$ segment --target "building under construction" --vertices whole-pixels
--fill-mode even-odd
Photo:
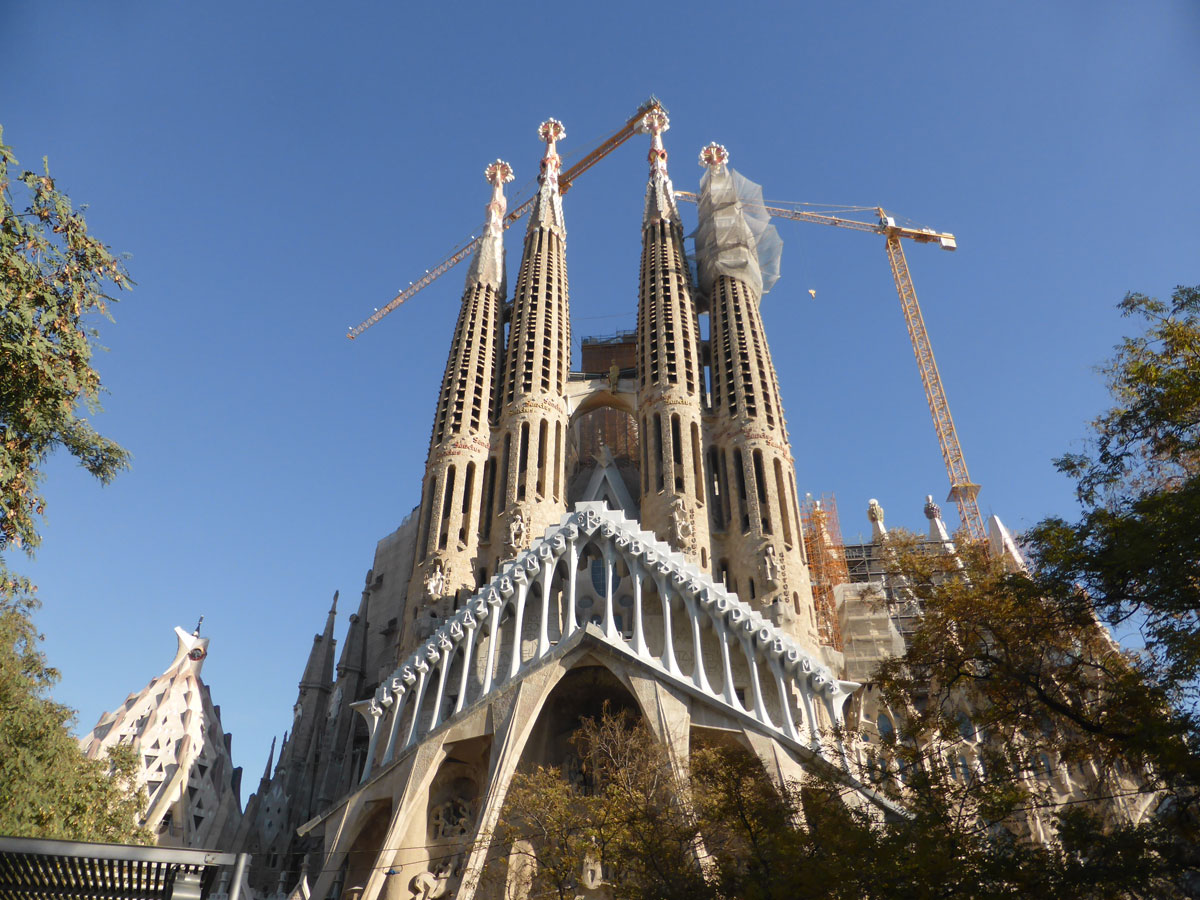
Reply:
[[[821,738],[831,727],[865,715],[860,684],[873,661],[902,650],[908,620],[878,567],[886,532],[878,505],[872,505],[872,544],[845,547],[832,497],[812,499],[799,491],[781,392],[759,306],[777,276],[780,247],[771,213],[884,235],[946,460],[967,535],[982,536],[983,527],[944,401],[900,246],[901,238],[953,246],[952,235],[899,227],[885,216],[869,223],[763,207],[761,190],[729,168],[726,148],[712,143],[701,151],[704,172],[697,195],[676,192],[668,173],[666,110],[651,101],[617,134],[564,173],[558,149],[566,128],[551,118],[538,129],[544,145],[536,194],[510,212],[504,190],[513,169],[501,160],[488,165],[483,232],[352,333],[358,334],[459,262],[470,260],[432,423],[419,507],[379,543],[338,653],[332,611],[304,666],[293,726],[245,809],[233,848],[254,853],[250,883],[256,893],[325,898],[472,897],[492,849],[487,843],[513,773],[541,765],[572,773],[569,738],[581,720],[607,705],[642,718],[683,767],[693,747],[733,740],[758,756],[772,778],[787,784],[815,766],[837,770],[857,802],[882,812],[889,804],[860,781],[845,748],[834,750]],[[635,329],[583,340],[580,370],[572,372],[565,190],[588,166],[638,132],[650,146],[640,219],[641,251]],[[527,215],[510,298],[506,269],[505,229]],[[696,200],[700,223],[688,254],[677,201]],[[953,550],[938,509],[929,507],[931,541]]]

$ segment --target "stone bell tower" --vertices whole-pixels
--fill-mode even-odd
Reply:
[[[662,133],[670,127],[667,115],[660,109],[653,109],[642,118],[641,129],[651,134],[650,167],[643,218],[637,335],[637,402],[641,440],[641,519],[644,526],[682,552],[705,572],[709,569],[709,525],[705,502],[701,421],[704,389],[698,316],[691,292],[690,275],[683,245],[683,231],[668,172]]]
[[[493,189],[480,242],[470,266],[438,400],[423,484],[414,564],[408,590],[408,615],[402,629],[401,650],[410,646],[453,611],[457,594],[463,589],[473,590],[477,582],[480,526],[479,515],[489,451],[496,375],[500,359],[505,285],[503,221],[507,207],[502,186],[513,179],[512,167],[499,159],[485,168],[485,176]]]
[[[566,232],[558,181],[561,163],[555,144],[566,136],[563,124],[550,118],[539,127],[539,136],[547,145],[541,164],[540,186],[531,211],[513,302],[505,359],[496,397],[497,419],[492,435],[492,465],[483,511],[492,513],[488,536],[491,567],[516,555],[565,513],[565,443],[568,415],[565,396],[570,360],[570,327],[565,245]]]
[[[793,462],[776,375],[759,310],[763,281],[758,250],[763,232],[756,233],[748,222],[725,148],[714,142],[701,151],[701,164],[707,168],[701,182],[697,252],[701,287],[710,298],[711,390],[710,500],[714,543],[714,574],[753,607],[785,625],[806,647],[815,650],[820,645],[809,576],[805,558]]]

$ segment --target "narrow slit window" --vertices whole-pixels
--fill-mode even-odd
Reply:
[[[755,449],[752,456],[757,497],[759,502],[759,509],[761,520],[762,532],[768,534],[772,532],[769,514],[769,505],[767,499],[767,484],[765,475],[762,451]]]
[[[518,502],[526,499],[526,487],[528,464],[529,424],[522,423],[519,435],[518,454],[517,495]]]
[[[656,413],[654,417],[654,424],[653,435],[656,445],[652,458],[654,462],[656,490],[660,492],[664,489],[664,477],[663,436],[661,415]]]
[[[449,466],[447,472],[443,492],[443,500],[439,530],[438,549],[445,549],[448,542],[450,516],[452,509],[456,474],[454,466]]]
[[[776,457],[774,465],[776,488],[785,545],[790,548],[793,544],[789,510],[789,498],[785,486],[781,461]]]
[[[480,526],[482,539],[486,540],[490,539],[491,521],[493,516],[496,473],[496,462],[494,457],[489,457],[485,464],[484,473],[484,493],[483,516]]]
[[[470,520],[476,465],[472,460],[467,466],[465,473],[462,498],[459,537],[460,542],[466,545],[471,523]]]
[[[563,426],[561,421],[556,423],[555,430],[556,437],[555,442],[554,467],[554,498],[557,502],[562,500],[562,490],[561,485],[563,468],[562,457],[563,433]]]
[[[545,496],[547,454],[548,432],[548,423],[544,418],[540,424],[538,438],[537,461],[537,494],[539,499]]]
[[[671,418],[671,432],[674,484],[676,492],[684,491],[683,462],[683,453],[680,418],[678,414],[673,414]]]
[[[502,479],[500,484],[503,492],[504,502],[501,508],[506,507],[510,499],[509,488],[509,484],[511,477],[511,433],[505,433],[503,449],[503,460],[501,469]]]
[[[737,486],[742,532],[747,533],[750,529],[750,521],[745,468],[741,449],[735,449],[733,453],[733,462],[734,476]]]

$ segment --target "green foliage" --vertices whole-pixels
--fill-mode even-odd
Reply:
[[[110,284],[122,288],[131,284],[121,261],[88,232],[83,215],[73,210],[68,197],[56,189],[47,164],[42,175],[24,171],[18,179],[20,203],[10,182],[9,167],[18,164],[0,133],[0,552],[10,545],[31,550],[40,542],[36,521],[46,505],[38,489],[43,462],[56,447],[63,447],[103,483],[127,466],[128,454],[118,445],[97,433],[81,413],[80,406],[93,412],[99,409],[100,377],[91,364],[95,332],[86,322],[91,314],[108,315],[108,305],[116,300],[107,292]]]
[[[127,466],[127,452],[94,430],[79,408],[96,412],[102,383],[91,363],[95,332],[85,321],[93,314],[108,316],[108,284],[124,287],[130,283],[122,263],[88,232],[84,218],[56,188],[47,166],[43,175],[23,171],[14,190],[8,169],[17,164],[0,131],[0,554],[11,545],[30,554],[40,541],[36,524],[46,505],[38,489],[42,465],[54,448],[63,447],[103,483]],[[150,837],[136,825],[147,798],[133,782],[138,762],[132,749],[118,749],[103,760],[86,760],[69,731],[74,713],[47,696],[58,675],[40,652],[32,615],[38,605],[31,582],[9,571],[0,555],[0,834],[103,841],[148,842]]]
[[[1084,589],[1099,613],[1116,628],[1138,628],[1162,684],[1178,707],[1195,711],[1200,670],[1200,286],[1176,288],[1169,302],[1129,293],[1120,304],[1123,314],[1143,320],[1146,333],[1122,341],[1113,360],[1104,367],[1114,405],[1094,422],[1094,437],[1087,452],[1059,459],[1059,468],[1074,477],[1085,514],[1076,524],[1053,518],[1038,525],[1028,537],[1041,580],[1058,592],[1075,583]]]
[[[1076,479],[1081,500],[1090,507],[1106,497],[1119,503],[1131,496],[1168,489],[1196,473],[1200,453],[1200,287],[1177,287],[1168,303],[1136,292],[1127,294],[1119,305],[1124,316],[1143,320],[1146,333],[1123,339],[1113,359],[1102,368],[1115,404],[1092,423],[1096,435],[1089,453],[1063,456],[1058,462],[1059,468]]]
[[[588,779],[570,782],[557,770],[540,769],[513,778],[478,896],[499,897],[518,887],[534,900],[593,896],[594,884],[585,873],[601,873],[614,900],[721,900],[896,900],[947,897],[1014,898],[1049,896],[1068,899],[1173,895],[1161,871],[1175,845],[1155,832],[1101,824],[1092,813],[1077,809],[1061,816],[1055,840],[1042,844],[1017,839],[1010,830],[990,826],[967,808],[944,766],[912,766],[906,785],[907,815],[882,816],[845,783],[815,774],[804,784],[775,785],[758,758],[735,743],[693,748],[687,773],[676,771],[645,725],[606,714],[599,722],[585,722],[576,739]]]
[[[36,646],[40,638],[29,617],[37,605],[30,585],[23,579],[8,577],[13,596],[0,602],[0,834],[112,842],[149,843],[150,835],[136,826],[146,801],[145,792],[132,788],[138,762],[132,748],[118,748],[103,760],[87,760],[70,732],[73,711],[49,698],[48,691],[59,677]]]
[[[915,539],[895,535],[891,547],[896,578],[925,608],[905,656],[882,666],[878,684],[913,740],[893,744],[892,757],[934,775],[942,752],[954,757],[958,715],[969,709],[981,733],[978,751],[985,770],[955,784],[942,780],[925,799],[911,784],[905,793],[923,806],[948,799],[985,827],[1015,829],[1033,813],[1055,822],[1049,845],[1059,852],[1056,877],[1126,887],[1155,871],[1157,891],[1195,890],[1200,879],[1200,726],[1197,691],[1200,680],[1200,288],[1179,287],[1169,303],[1130,293],[1120,305],[1124,314],[1145,321],[1146,333],[1125,339],[1104,369],[1115,405],[1096,419],[1088,452],[1061,458],[1058,467],[1075,478],[1083,510],[1079,520],[1047,519],[1024,536],[1030,572],[1009,572],[975,548],[961,548],[956,557],[922,551]],[[1036,774],[1040,762],[1073,773],[1071,807]],[[1139,631],[1144,645],[1135,652],[1121,650],[1105,624],[1126,635]]]

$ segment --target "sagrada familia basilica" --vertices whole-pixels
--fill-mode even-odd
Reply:
[[[888,538],[881,508],[871,502],[872,542],[843,548],[829,509],[799,493],[783,404],[759,305],[773,281],[779,242],[768,222],[751,214],[755,186],[731,170],[723,146],[705,146],[693,272],[662,143],[668,116],[652,107],[640,122],[651,146],[643,214],[636,332],[583,341],[581,371],[572,371],[565,212],[559,185],[562,123],[548,119],[538,130],[545,147],[511,300],[507,298],[504,239],[508,163],[489,164],[486,224],[470,265],[435,410],[419,508],[382,540],[337,650],[337,596],[302,672],[292,726],[243,810],[221,718],[199,676],[208,641],[178,629],[179,652],[169,669],[83,738],[90,754],[120,739],[140,745],[151,802],[146,821],[162,843],[252,852],[248,887],[257,896],[376,899],[474,896],[488,846],[512,774],[539,765],[578,769],[569,739],[581,720],[608,706],[638,714],[683,768],[693,747],[717,741],[740,743],[781,783],[818,769],[843,781],[857,801],[883,810],[889,802],[857,780],[854,748],[822,739],[831,726],[849,721],[868,745],[891,725],[862,686],[879,658],[900,652],[913,611],[873,602],[890,591],[876,552]],[[925,506],[933,545],[954,552],[936,504]],[[1019,559],[998,520],[991,521],[993,551]],[[838,564],[846,577],[832,579],[816,557]]]

